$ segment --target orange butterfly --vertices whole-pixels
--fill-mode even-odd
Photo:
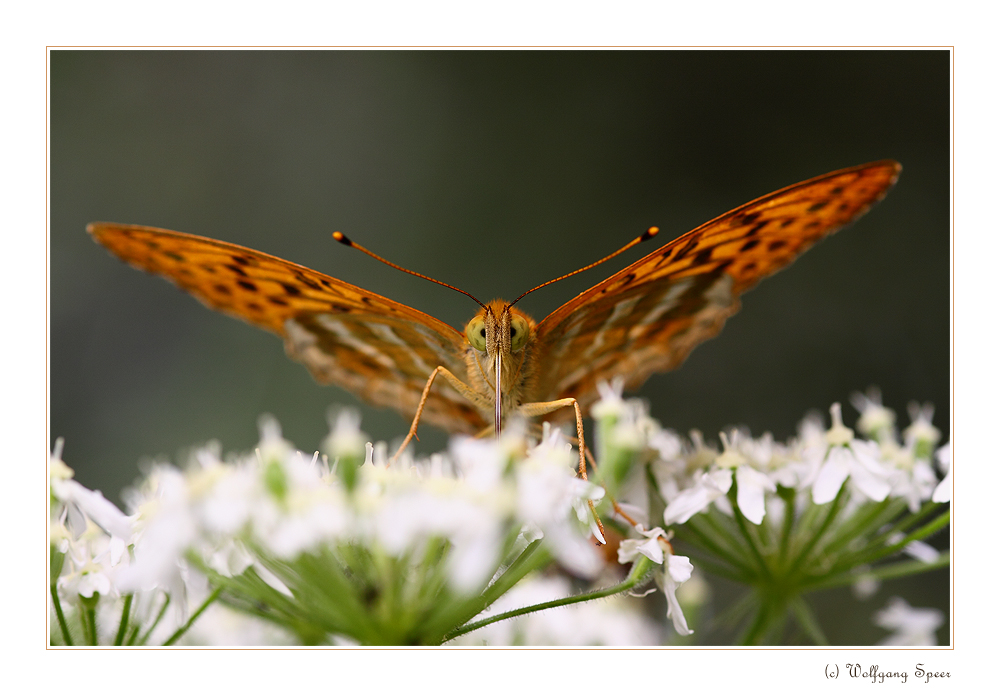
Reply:
[[[796,184],[745,204],[668,243],[564,304],[539,323],[501,299],[483,305],[462,332],[424,313],[300,265],[233,244],[156,228],[93,222],[87,230],[99,242],[133,266],[165,277],[211,307],[282,336],[288,356],[305,364],[319,383],[333,383],[376,405],[389,406],[414,419],[400,453],[414,435],[421,417],[451,432],[481,433],[499,429],[502,415],[541,416],[569,406],[575,409],[583,472],[582,411],[598,399],[597,383],[620,375],[629,389],[638,388],[651,374],[676,368],[696,345],[715,335],[739,307],[739,295],[792,261],[815,242],[862,215],[893,186],[902,167],[895,161],[881,161],[837,171]],[[626,247],[655,235],[654,227]],[[358,247],[337,232],[338,241]],[[446,378],[432,389],[437,374]]]

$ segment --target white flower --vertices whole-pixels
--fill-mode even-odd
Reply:
[[[618,549],[618,563],[625,564],[633,561],[641,554],[657,564],[662,564],[664,559],[664,546],[659,539],[666,539],[666,535],[663,529],[657,527],[647,531],[640,525],[636,529],[645,539],[626,539],[621,542]]]
[[[626,403],[622,397],[624,386],[624,378],[617,376],[612,379],[611,383],[601,380],[596,384],[600,398],[591,408],[591,414],[593,418],[598,419],[608,418],[619,419],[624,416],[628,408]]]
[[[744,517],[755,525],[761,524],[765,514],[765,492],[775,493],[777,489],[776,485],[767,475],[756,470],[749,466],[745,465],[738,468],[735,473],[737,485],[737,504]]]
[[[636,529],[645,539],[627,539],[621,542],[618,551],[618,561],[622,564],[630,563],[640,555],[644,556],[655,563],[664,565],[663,572],[656,576],[656,582],[665,594],[668,606],[667,616],[672,619],[673,625],[679,635],[689,635],[694,632],[688,628],[677,595],[678,588],[691,577],[693,566],[687,557],[673,555],[664,530],[658,527],[647,531],[640,526]]]
[[[867,394],[854,393],[851,397],[851,402],[860,414],[857,426],[862,433],[880,442],[894,439],[895,413],[890,409],[882,405],[881,392],[875,387],[870,387]]]
[[[933,502],[951,502],[952,486],[951,464],[952,462],[952,447],[950,441],[936,451],[936,458],[939,464],[940,470],[944,472],[945,476],[937,486],[934,491],[931,498]]]
[[[186,481],[181,473],[172,467],[161,465],[153,468],[146,481],[143,493],[133,494],[133,506],[139,516],[137,523],[138,535],[134,547],[135,561],[119,575],[119,584],[123,591],[149,590],[160,587],[173,595],[184,586],[181,574],[181,562],[185,552],[197,538],[198,529],[191,505]]]
[[[270,496],[259,492],[254,502],[251,518],[253,531],[264,547],[280,558],[291,560],[305,551],[312,550],[347,533],[349,526],[349,518],[343,492],[339,486],[331,485],[324,477],[324,472],[315,459],[308,459],[300,452],[285,451],[283,459],[268,461],[258,473],[262,477],[258,490],[268,489]],[[277,488],[273,481],[279,477],[285,482]],[[279,489],[284,492],[276,496]]]
[[[673,627],[678,634],[684,636],[692,634],[693,630],[688,628],[684,615],[677,597],[677,588],[691,577],[693,566],[688,558],[667,553],[666,560],[665,572],[657,577],[657,581],[665,595],[668,607],[667,616],[672,619]]]
[[[660,459],[667,461],[676,459],[680,457],[682,452],[682,442],[679,436],[674,432],[670,430],[659,429],[649,437],[648,446],[655,450]]]
[[[356,410],[347,408],[333,410],[327,415],[332,431],[326,440],[324,449],[334,458],[347,456],[360,457],[365,450],[367,437],[360,429],[360,415]]]
[[[727,470],[717,470],[710,473],[702,474],[695,485],[682,491],[669,503],[664,511],[664,521],[666,525],[681,524],[685,522],[694,515],[706,509],[710,504],[728,493],[733,481],[732,473]]]
[[[61,459],[63,440],[59,438],[49,459],[50,489],[53,496],[64,504],[66,509],[67,527],[72,534],[78,537],[86,528],[86,519],[91,521],[109,534],[125,541],[131,538],[133,520],[128,517],[102,495],[100,491],[91,491],[73,479],[74,472]]]
[[[813,501],[817,504],[823,504],[833,500],[843,484],[848,478],[855,489],[868,498],[877,502],[884,500],[891,490],[888,480],[888,473],[879,461],[880,453],[877,443],[853,439],[853,432],[844,426],[841,419],[840,405],[835,403],[831,408],[832,424],[826,435],[826,446],[812,445],[804,453],[805,458],[820,467],[812,485]]]
[[[119,596],[119,591],[114,579],[124,554],[124,542],[119,538],[110,537],[91,522],[85,532],[66,547],[66,563],[58,580],[58,586],[61,592],[69,596],[78,595],[90,598],[96,593],[102,596]]]
[[[594,577],[603,565],[593,543],[586,539],[573,519],[591,518],[587,501],[599,501],[604,495],[603,489],[576,477],[574,470],[575,460],[569,443],[561,442],[561,433],[553,430],[529,453],[528,458],[516,467],[518,517],[538,528],[544,535],[548,548],[569,571],[584,577]],[[578,514],[571,517],[573,510]]]
[[[876,613],[872,620],[879,626],[894,633],[880,641],[880,645],[899,645],[916,646],[937,645],[936,631],[944,622],[943,613],[937,609],[913,608],[901,598],[893,597],[885,608]]]
[[[940,431],[931,424],[935,408],[929,404],[922,406],[915,402],[911,402],[908,406],[908,412],[912,422],[904,432],[904,441],[908,446],[917,450],[919,457],[924,449],[929,450],[925,456],[929,457],[930,451],[937,443],[940,438]]]
[[[744,443],[753,440],[734,429],[731,439],[726,437],[725,433],[719,433],[724,446],[724,451],[717,459],[717,465],[724,469],[733,470],[737,484],[737,504],[742,514],[754,524],[759,525],[763,520],[765,513],[765,492],[774,492],[778,489],[769,476],[752,467],[750,461],[741,450],[748,449]]]

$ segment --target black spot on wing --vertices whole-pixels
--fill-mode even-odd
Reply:
[[[713,248],[709,247],[699,252],[692,261],[692,266],[698,266],[706,264],[711,261]]]

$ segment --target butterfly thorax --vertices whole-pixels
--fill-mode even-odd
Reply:
[[[492,301],[466,324],[467,349],[465,355],[468,383],[482,399],[477,405],[491,419],[495,403],[497,364],[499,359],[501,402],[502,412],[506,416],[531,397],[535,382],[536,373],[535,344],[535,321],[525,313],[510,307],[502,300],[497,299]]]

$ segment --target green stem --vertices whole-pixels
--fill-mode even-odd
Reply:
[[[59,597],[56,583],[52,583],[50,590],[56,615],[65,644],[68,646],[74,645],[61,605]]]
[[[714,537],[701,528],[701,520],[710,521],[709,526],[718,531],[718,523],[711,519],[711,515],[706,515],[702,518],[697,516],[674,528],[677,538],[690,544],[708,551],[734,567],[741,575],[740,582],[747,582],[755,576],[746,562],[750,560],[744,554],[738,554],[730,553],[716,542]]]
[[[174,644],[191,626],[210,605],[218,598],[222,591],[223,587],[217,587],[194,613],[187,622],[170,636],[162,645],[167,646]]]
[[[156,617],[152,623],[139,639],[139,645],[145,645],[154,630],[162,619],[170,603],[171,599],[170,594],[164,594],[165,600]]]
[[[834,554],[844,547],[858,539],[865,536],[872,530],[876,530],[893,518],[902,510],[905,504],[902,500],[888,498],[878,503],[872,503],[857,511],[840,525],[837,531],[827,543],[824,548],[824,552],[829,555]]]
[[[834,570],[838,570],[844,567],[851,567],[871,563],[879,559],[895,553],[913,541],[921,540],[945,527],[950,521],[950,509],[934,520],[906,536],[901,540],[893,544],[876,548],[869,548],[862,552],[850,555],[840,560]]]
[[[804,591],[813,591],[833,588],[852,584],[862,578],[872,578],[880,580],[885,580],[914,575],[950,566],[950,552],[943,552],[937,560],[929,563],[915,560],[886,565],[862,572],[841,573],[832,577],[827,577],[818,582],[801,586]]]
[[[133,599],[133,594],[126,594],[119,627],[114,644],[117,646],[121,646],[127,631],[131,606]]]
[[[504,594],[527,574],[549,563],[552,559],[551,555],[544,551],[541,547],[542,539],[537,539],[528,545],[522,553],[504,572],[498,579],[483,592],[482,596],[485,603],[483,608],[487,607]]]
[[[790,564],[788,570],[788,575],[792,577],[803,564],[838,514],[847,496],[847,482],[845,481],[838,492],[835,498],[831,503],[827,514],[820,526],[812,535]]]
[[[604,589],[516,609],[492,616],[476,622],[464,625],[449,632],[444,638],[445,642],[488,625],[511,618],[551,608],[559,607],[614,595],[631,589],[643,581],[652,570],[655,564],[644,556],[640,556],[634,564],[627,578],[621,583]]]
[[[755,619],[744,635],[740,642],[743,645],[760,645],[764,643],[767,636],[779,630],[786,614],[786,607],[784,602],[771,597],[762,599]]]
[[[746,569],[748,573],[752,573],[751,567],[753,560],[746,551],[738,536],[733,533],[730,518],[726,517],[713,506],[703,513],[693,517],[685,524],[696,526],[703,537],[709,536],[700,526],[703,521],[717,534],[717,538],[723,540],[729,548],[727,549],[717,546],[717,553],[720,557],[729,561],[732,565]]]
[[[830,645],[822,630],[819,623],[811,609],[808,605],[802,598],[797,596],[791,600],[790,605],[792,612],[800,626],[812,640],[814,644],[825,646]]]
[[[778,486],[778,494],[784,502],[784,515],[782,525],[782,530],[779,544],[778,563],[778,568],[786,568],[785,564],[788,558],[790,543],[795,524],[796,511],[795,508],[795,493],[794,489]]]
[[[553,558],[542,545],[542,539],[537,539],[528,545],[503,574],[478,596],[470,599],[462,605],[460,611],[447,617],[448,623],[442,623],[437,629],[441,644],[462,633],[455,633],[457,625],[460,628],[474,617],[483,611],[529,573],[548,564]]]
[[[96,594],[90,598],[80,597],[81,605],[81,619],[84,626],[84,632],[88,644],[94,646],[98,644],[97,628],[96,623],[96,601],[93,601]]]

